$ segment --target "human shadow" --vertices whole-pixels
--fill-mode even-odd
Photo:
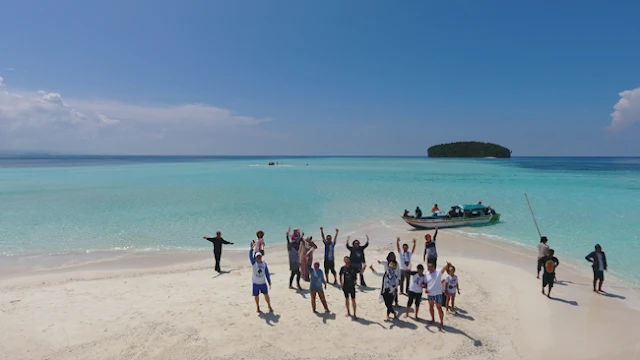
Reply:
[[[334,313],[328,313],[325,312],[321,313],[316,313],[316,316],[320,318],[322,318],[323,323],[326,324],[327,324],[327,320],[335,320],[336,318],[336,314]]]
[[[567,286],[569,282],[565,281],[554,281],[554,285]]]
[[[261,312],[260,314],[259,312],[259,318],[265,320],[266,324],[273,327],[275,323],[278,323],[281,316],[272,312],[266,313]]]
[[[418,328],[418,327],[415,323],[404,320],[402,318],[403,315],[399,315],[398,318],[393,319],[385,322],[390,323],[390,325],[389,329],[393,329],[395,327],[403,329],[410,329],[414,330]]]
[[[449,314],[455,317],[471,321],[475,321],[474,317],[471,316],[461,312],[459,310],[455,312],[457,313],[451,313]]]
[[[384,329],[386,329],[386,327],[382,325],[382,324],[378,322],[374,322],[366,319],[360,318],[354,319],[352,318],[353,321],[366,326],[373,325],[377,325]]]
[[[481,341],[472,337],[465,332],[459,329],[457,329],[448,325],[444,325],[443,328],[444,331],[449,333],[461,335],[473,341],[473,343],[475,347],[479,347],[483,345]],[[440,324],[436,323],[437,324],[432,324],[427,326],[427,328],[430,326],[434,326],[439,328]]]
[[[360,286],[359,289],[359,291],[365,293],[373,291],[373,290],[377,290],[377,288],[368,286]]]
[[[307,299],[307,294],[311,293],[310,292],[309,290],[305,289],[295,289],[296,293],[300,295],[302,298]]]
[[[465,310],[461,308],[457,307],[455,307],[455,308],[457,312],[458,313],[462,314],[466,314],[469,313]]]
[[[624,300],[626,299],[626,297],[621,295],[605,292],[600,292],[600,294],[606,297],[614,298]]]
[[[212,277],[214,278],[214,279],[224,275],[229,274],[233,271],[231,270],[227,270],[229,271],[223,271],[217,272],[219,273]]]
[[[565,299],[554,297],[549,297],[549,299],[563,303],[568,304],[574,306],[579,306],[578,302],[576,301],[565,300]]]

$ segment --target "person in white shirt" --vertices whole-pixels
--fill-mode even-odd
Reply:
[[[257,312],[261,314],[259,299],[259,294],[262,293],[268,306],[270,313],[274,313],[270,302],[269,290],[271,287],[271,282],[269,269],[266,263],[262,259],[262,255],[259,251],[254,253],[254,249],[257,248],[257,244],[252,241],[249,256],[250,262],[252,266],[252,294],[255,300]]]
[[[547,244],[548,240],[546,236],[542,236],[538,245],[537,246],[538,250],[538,254],[537,258],[538,262],[537,269],[537,277],[539,280],[540,274],[539,276],[541,269],[542,271],[542,266],[540,262],[540,259],[546,256],[549,249],[549,247]]]
[[[456,315],[455,306],[455,301],[456,293],[460,294],[459,284],[459,280],[457,275],[455,275],[455,270],[456,270],[454,266],[450,266],[447,272],[448,274],[444,280],[443,279],[443,284],[445,288],[446,300],[445,306],[447,311],[449,311],[449,303],[451,303],[451,312]]]
[[[413,242],[413,247],[411,251],[408,251],[410,247],[406,244],[403,244],[401,249],[400,244],[400,237],[397,237],[397,243],[396,243],[399,256],[400,284],[399,282],[400,295],[403,295],[409,291],[410,275],[408,272],[411,268],[411,261],[412,255],[415,251],[417,241],[414,237]],[[404,284],[406,279],[406,285]]]
[[[417,271],[410,271],[409,274],[413,276],[409,287],[408,298],[408,303],[406,309],[405,316],[403,317],[407,318],[408,316],[414,301],[416,306],[415,315],[415,319],[418,320],[419,318],[418,316],[420,303],[422,298],[422,292],[426,285],[426,277],[424,271],[424,267],[421,263],[417,267]]]
[[[435,324],[434,309],[434,305],[436,306],[439,314],[440,322],[440,330],[443,330],[443,325],[444,313],[442,309],[442,301],[443,291],[441,282],[442,280],[442,274],[447,272],[450,266],[452,266],[449,262],[441,269],[436,269],[433,263],[429,262],[427,265],[426,284],[427,289],[426,292],[428,296],[427,299],[429,303],[429,309],[431,316],[431,324]]]

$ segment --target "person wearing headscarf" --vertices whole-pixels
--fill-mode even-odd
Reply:
[[[381,295],[385,304],[387,311],[386,320],[390,320],[390,315],[393,314],[394,318],[397,318],[397,314],[393,308],[393,303],[394,299],[397,295],[398,283],[398,279],[396,271],[397,267],[397,262],[394,260],[390,260],[388,264],[387,268],[382,278]]]
[[[423,261],[426,261],[428,263],[433,263],[434,267],[437,267],[437,258],[438,256],[436,248],[436,239],[438,232],[438,226],[435,227],[435,232],[432,239],[431,234],[425,234],[425,247],[423,257]]]
[[[313,312],[316,313],[316,296],[318,296],[324,308],[326,313],[330,312],[325,298],[324,289],[326,289],[327,283],[325,279],[323,271],[320,268],[320,264],[317,260],[313,264],[313,268],[311,265],[307,265],[310,276],[310,285],[311,303]]]
[[[296,277],[297,288],[301,290],[300,281],[301,274],[300,267],[299,246],[299,242],[292,242],[290,239],[290,232],[291,228],[290,227],[286,234],[287,245],[287,249],[289,257],[290,273],[291,271],[289,282],[289,288],[294,290],[293,283],[294,277]]]
[[[307,267],[313,263],[313,251],[317,248],[316,244],[312,241],[312,236],[310,236],[300,241],[299,250],[300,268],[301,272],[301,276],[303,280],[309,282],[310,280],[310,275]]]

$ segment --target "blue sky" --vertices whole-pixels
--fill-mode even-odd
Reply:
[[[457,140],[493,141],[511,148],[515,155],[640,155],[640,3],[631,1],[445,1],[171,1],[26,1],[0,1],[3,16],[0,34],[0,150],[24,151],[31,150],[69,153],[196,154],[422,155],[430,145]]]

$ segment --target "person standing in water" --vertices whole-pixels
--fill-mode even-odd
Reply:
[[[262,259],[262,255],[259,251],[254,253],[254,248],[258,247],[255,241],[251,243],[249,255],[250,262],[252,266],[252,293],[255,300],[257,312],[261,313],[260,307],[259,294],[262,293],[269,308],[269,312],[273,312],[270,301],[269,292],[269,288],[271,288],[271,282],[269,270],[267,264]]]
[[[334,281],[334,286],[337,282],[337,276],[335,268],[335,256],[334,254],[335,244],[337,240],[339,229],[336,229],[334,238],[332,239],[331,235],[327,235],[326,238],[323,231],[323,227],[320,227],[322,239],[325,247],[324,250],[324,269],[327,283],[329,280],[329,272],[333,273]]]
[[[433,263],[429,262],[427,263],[426,286],[426,292],[428,296],[427,299],[429,303],[429,309],[431,317],[431,323],[435,325],[434,306],[437,307],[440,320],[440,330],[443,330],[443,326],[444,313],[442,309],[443,292],[442,285],[442,274],[447,272],[452,265],[448,262],[442,269],[437,269]]]
[[[550,248],[547,252],[546,256],[539,259],[540,266],[544,269],[542,281],[542,294],[545,295],[544,287],[548,286],[548,293],[546,294],[548,298],[551,298],[550,295],[552,288],[554,284],[555,274],[555,270],[559,265],[559,261],[554,255],[554,250]]]
[[[263,256],[265,253],[265,246],[266,244],[264,238],[265,233],[261,230],[260,230],[256,232],[257,239],[255,240],[256,244],[256,251],[261,253]]]
[[[421,263],[417,267],[417,271],[411,271],[409,272],[413,277],[409,286],[408,299],[405,315],[404,317],[407,318],[414,302],[416,307],[415,312],[415,319],[418,320],[419,318],[418,316],[420,304],[422,297],[422,292],[426,285],[426,278],[424,272],[424,267]]]
[[[399,265],[400,273],[400,281],[399,286],[400,294],[403,295],[409,291],[410,276],[409,272],[411,268],[411,259],[412,255],[415,251],[417,240],[413,238],[413,246],[410,252],[408,244],[404,244],[400,248],[400,237],[397,237],[397,241],[396,244],[399,255],[400,261]],[[406,285],[404,284],[406,279]]]
[[[221,237],[221,231],[216,232],[216,237],[211,238],[204,236],[203,239],[210,241],[213,245],[213,250],[215,262],[215,271],[219,273],[221,272],[220,263],[221,259],[222,247],[223,244],[228,245],[233,245],[233,243],[225,240]]]
[[[437,267],[437,258],[438,256],[436,248],[436,239],[438,232],[438,226],[435,227],[435,232],[432,239],[431,234],[425,234],[425,247],[423,257],[423,261],[429,262],[433,263],[434,267]]]
[[[340,286],[343,291],[345,298],[345,303],[347,310],[347,317],[351,316],[350,309],[349,298],[351,298],[351,303],[353,307],[353,316],[354,320],[357,320],[356,309],[357,309],[356,302],[356,293],[355,289],[356,277],[358,272],[356,270],[352,265],[349,257],[345,256],[344,259],[344,263],[345,265],[341,267],[339,274]]]
[[[397,318],[397,314],[393,308],[393,300],[397,297],[398,285],[398,279],[396,271],[397,267],[397,262],[392,260],[393,261],[389,261],[387,269],[383,276],[381,290],[381,295],[383,298],[387,311],[386,320],[390,320],[390,315],[393,314],[395,320]]]
[[[540,260],[541,259],[546,256],[549,250],[549,246],[547,244],[548,240],[546,236],[542,236],[538,245],[537,246],[538,250],[537,263],[537,277],[539,280],[540,276],[540,272],[542,269],[542,264]]]
[[[308,270],[310,274],[310,289],[312,309],[315,314],[316,312],[316,297],[318,295],[325,310],[325,313],[329,313],[330,311],[327,304],[323,288],[326,289],[327,283],[325,280],[323,272],[320,269],[320,265],[318,261],[315,261],[312,268],[309,264],[308,266]]]
[[[593,283],[593,292],[603,292],[602,286],[604,279],[604,273],[607,269],[607,261],[606,256],[599,244],[595,244],[595,251],[589,254],[584,258],[588,261],[592,263],[592,267],[594,276]],[[599,280],[599,285],[596,291],[596,285]]]
[[[365,287],[367,286],[364,280],[363,274],[366,267],[366,262],[365,258],[364,251],[369,245],[369,238],[367,234],[366,237],[367,240],[364,246],[360,246],[360,242],[357,239],[353,241],[353,246],[349,245],[350,237],[347,237],[346,247],[350,252],[350,257],[351,265],[359,272],[360,282],[360,286]]]
[[[298,290],[302,289],[300,285],[300,281],[301,273],[300,271],[299,242],[290,242],[290,232],[291,228],[290,227],[286,234],[287,245],[287,249],[289,257],[290,273],[291,271],[289,282],[289,289],[294,289],[293,284],[294,277],[296,277],[296,282]]]

